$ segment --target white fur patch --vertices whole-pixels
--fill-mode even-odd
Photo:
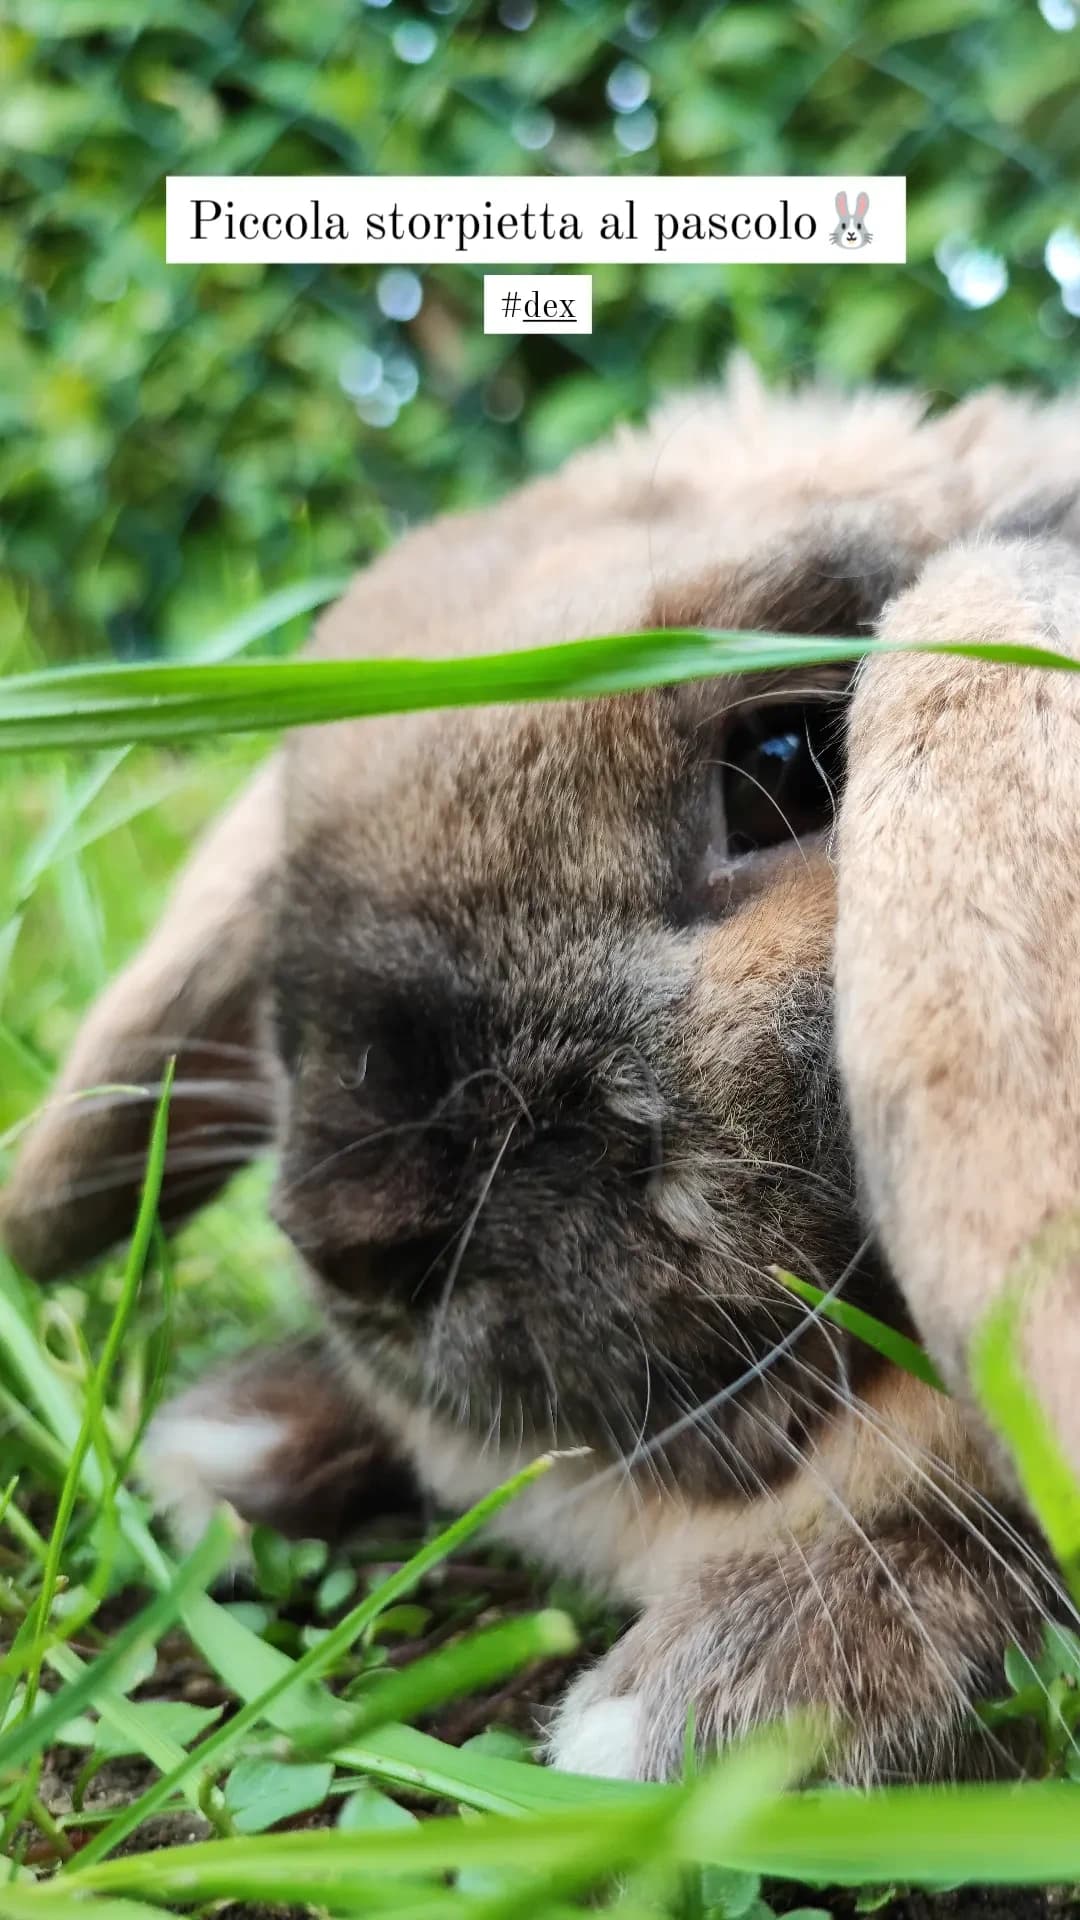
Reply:
[[[187,1550],[199,1540],[216,1505],[223,1500],[242,1506],[244,1489],[265,1470],[266,1464],[287,1439],[288,1430],[283,1420],[260,1414],[218,1417],[196,1411],[180,1400],[162,1411],[150,1425],[141,1453],[142,1477],[155,1506],[168,1514],[173,1537]]]
[[[575,1711],[571,1701],[555,1726],[549,1753],[550,1764],[567,1771],[611,1779],[637,1778],[642,1708],[639,1695],[603,1698]]]

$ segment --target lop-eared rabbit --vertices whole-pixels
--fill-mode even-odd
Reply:
[[[1080,681],[1068,673],[900,650],[848,666],[750,674],[573,703],[430,712],[308,729],[285,740],[195,852],[156,930],[88,1017],[57,1091],[27,1140],[4,1203],[6,1242],[30,1275],[77,1269],[129,1230],[155,1094],[169,1053],[179,1053],[164,1200],[173,1221],[205,1201],[240,1160],[275,1147],[274,1209],[323,1317],[321,1340],[250,1353],[174,1401],[151,1432],[146,1469],[182,1538],[198,1532],[215,1497],[292,1531],[338,1533],[410,1495],[459,1509],[548,1447],[561,1457],[498,1524],[522,1550],[617,1595],[638,1617],[612,1650],[569,1689],[549,1732],[550,1756],[568,1769],[649,1779],[679,1772],[690,1715],[702,1749],[807,1702],[832,1717],[831,1773],[849,1781],[985,1773],[1017,1763],[969,1709],[998,1689],[1006,1645],[1037,1646],[1046,1617],[1065,1606],[1004,1454],[974,1408],[969,1356],[986,1311],[1034,1245],[1041,1274],[1024,1318],[1023,1360],[1074,1464],[1080,1464],[1076,1209],[1080,1177]],[[677,402],[493,507],[414,530],[364,572],[317,627],[315,657],[460,656],[660,626],[1025,644],[1080,653],[1080,407],[986,392],[933,417],[898,392],[770,394],[738,367],[720,391]],[[938,1393],[804,1306],[772,1271],[779,1265],[923,1339],[955,1392]]]

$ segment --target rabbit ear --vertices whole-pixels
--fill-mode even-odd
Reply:
[[[849,218],[848,207],[846,192],[842,191],[837,194],[835,203],[840,218],[845,221]]]
[[[0,1234],[16,1261],[35,1277],[49,1278],[85,1263],[131,1230],[153,1117],[167,1060],[177,1055],[162,1203],[162,1217],[175,1219],[204,1201],[267,1138],[272,1095],[259,1061],[254,1007],[265,948],[266,891],[279,846],[279,767],[273,760],[261,770],[192,856],[157,927],[140,952],[90,1011],[54,1092],[23,1143],[11,1181],[0,1199]]]
[[[1016,1358],[1075,1471],[1080,1465],[1080,1286],[1076,1209],[1080,1178],[1076,1093],[1080,1078],[1080,1011],[1073,988],[1080,927],[1074,852],[1080,836],[1080,781],[1074,745],[1080,714],[1075,674],[1026,672],[915,650],[878,656],[859,674],[848,731],[849,769],[838,834],[839,905],[836,938],[837,1042],[860,1179],[876,1233],[922,1337],[952,1385],[962,1389],[994,1304],[1028,1289],[1023,1347]],[[888,606],[878,627],[883,638],[919,648],[946,640],[1018,643],[1080,655],[1080,550],[1066,542],[1007,540],[978,535],[930,560],[918,582]],[[962,848],[964,912],[948,910],[956,849]]]
[[[869,208],[869,196],[865,191],[861,191],[857,196],[856,205],[856,219],[862,220]]]

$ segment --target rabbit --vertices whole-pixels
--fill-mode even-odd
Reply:
[[[835,203],[839,218],[831,234],[831,243],[849,251],[860,250],[871,244],[873,236],[865,224],[865,217],[869,208],[869,195],[864,191],[859,191],[854,215],[850,215],[846,193],[842,191],[836,195]]]
[[[1006,1647],[1038,1648],[1046,1619],[1069,1607],[1011,1468],[969,1389],[970,1342],[1027,1247],[1052,1247],[1051,1271],[1025,1326],[1024,1359],[1076,1465],[1077,1259],[1068,1224],[1080,1190],[1080,733],[1080,679],[930,653],[882,653],[863,662],[734,676],[580,701],[414,713],[297,731],[280,744],[194,853],[155,931],[88,1016],[57,1088],[24,1142],[1,1208],[6,1245],[27,1273],[46,1279],[88,1262],[129,1229],[155,1097],[170,1053],[178,1056],[162,1211],[176,1225],[258,1151],[273,1147],[273,1210],[321,1317],[319,1337],[249,1352],[190,1387],[155,1418],[144,1470],[179,1539],[196,1537],[215,1499],[291,1531],[338,1535],[410,1500],[461,1510],[545,1448],[555,1463],[497,1522],[502,1540],[613,1597],[636,1617],[611,1650],[571,1684],[546,1731],[548,1758],[570,1771],[649,1780],[680,1773],[689,1724],[703,1753],[802,1704],[829,1716],[828,1777],[849,1782],[987,1775],[1023,1762],[970,1708],[1000,1688]],[[905,642],[1015,640],[1080,652],[1080,525],[1075,508],[1080,407],[984,392],[935,417],[906,392],[769,391],[744,362],[713,392],[680,398],[493,506],[417,527],[367,568],[315,628],[316,658],[473,654],[663,626],[870,636]],[[774,1271],[779,1265],[844,1295],[928,1345],[954,1392],[941,1394],[802,1304]]]

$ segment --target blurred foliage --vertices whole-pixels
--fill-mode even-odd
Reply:
[[[154,0],[5,0],[0,13],[0,511],[12,606],[35,649],[55,658],[112,648],[123,654],[187,647],[279,585],[361,560],[410,518],[486,497],[677,386],[715,376],[733,343],[747,347],[768,371],[909,379],[944,397],[997,377],[1058,386],[1068,377],[1080,326],[1080,239],[1075,201],[1080,151],[1080,32],[1074,0],[734,0],[728,5],[607,4],[605,0],[388,0]],[[479,268],[166,267],[163,243],[163,176],[174,172],[905,173],[910,180],[908,268],[601,267],[594,276],[595,332],[590,339],[484,337]]]

